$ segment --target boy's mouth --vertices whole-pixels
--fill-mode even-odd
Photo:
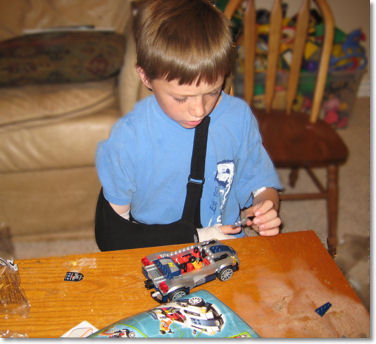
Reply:
[[[190,127],[195,127],[199,125],[202,121],[202,119],[198,121],[189,121],[185,122],[186,125]]]

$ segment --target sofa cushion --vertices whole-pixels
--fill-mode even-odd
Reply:
[[[82,167],[84,168],[66,169],[6,174],[0,176],[0,221],[9,226],[13,240],[33,240],[37,241],[44,240],[88,238],[93,239],[94,230],[95,207],[100,189],[100,183],[98,179],[95,167]]]
[[[77,168],[87,166],[94,166],[96,148],[99,141],[107,138],[114,123],[119,117],[118,105],[114,100],[113,104],[93,114],[76,118],[72,118],[61,122],[55,122],[30,128],[4,131],[0,132],[0,174],[5,173],[62,169]]]
[[[102,81],[72,84],[62,84],[40,85],[18,87],[2,88],[0,94],[0,132],[7,130],[24,128],[63,120],[68,118],[77,117],[98,111],[106,107],[115,101],[116,97],[116,79],[109,79]]]
[[[109,31],[73,30],[66,31],[54,31],[23,35],[0,43],[0,87],[16,86],[30,84],[53,83],[65,83],[101,80],[117,75],[122,65],[125,48],[125,39],[123,35]]]

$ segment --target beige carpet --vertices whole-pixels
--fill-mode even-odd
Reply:
[[[348,145],[350,153],[349,159],[340,171],[340,209],[338,226],[339,240],[338,254],[335,261],[369,310],[370,298],[370,261],[369,257],[370,219],[370,98],[361,98],[356,101],[350,120],[348,128],[339,130],[340,134]],[[326,246],[326,215],[325,202],[320,200],[314,201],[287,201],[281,204],[281,216],[283,223],[283,232],[287,232],[311,229],[315,230],[322,242]],[[12,243],[0,238],[3,253],[12,255],[17,259],[41,257],[79,253],[95,252],[99,251],[94,240],[93,233],[88,233],[88,240],[75,240],[40,242],[14,242],[12,248]],[[302,172],[295,189],[299,191],[301,187],[311,184],[310,179]],[[279,170],[282,182],[287,186],[287,171]],[[321,178],[325,176],[324,171],[319,171]]]

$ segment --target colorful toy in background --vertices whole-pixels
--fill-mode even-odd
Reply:
[[[365,36],[363,32],[359,29],[357,29],[348,34],[342,42],[334,44],[332,51],[332,55],[330,63],[330,70],[354,70],[358,69],[363,70],[367,66],[368,62],[364,46],[360,46],[360,42],[365,40]]]
[[[334,40],[327,81],[326,90],[323,101],[320,117],[330,124],[337,128],[347,127],[349,114],[350,115],[360,81],[364,71],[368,64],[365,48],[361,45],[365,40],[365,35],[359,28],[347,34],[339,28],[335,28]],[[314,8],[310,12],[310,18],[308,30],[308,36],[305,47],[302,65],[302,76],[299,82],[296,98],[292,110],[300,112],[309,112],[311,107],[324,32],[323,18]],[[254,99],[252,105],[256,108],[265,108],[263,77],[267,68],[267,59],[268,39],[270,27],[269,22],[270,12],[265,9],[257,9],[256,17],[258,37],[256,50],[255,65],[256,73],[255,80]],[[275,92],[274,108],[283,109],[285,105],[283,98],[286,91],[287,75],[290,68],[292,53],[292,47],[295,37],[295,27],[297,15],[290,18],[286,17],[287,5],[283,3],[282,8],[283,14],[280,59],[278,65],[278,85]],[[239,44],[238,49],[235,77],[235,95],[242,97],[242,77],[244,69],[244,54],[243,47]],[[242,24],[245,6],[242,6],[235,14],[232,20],[234,40],[236,40],[241,36]],[[224,10],[229,0],[217,0],[216,4],[219,9]]]
[[[328,83],[322,106],[323,117],[326,122],[338,128],[345,128],[348,124],[349,115],[352,109],[352,105],[354,104],[360,80],[363,73],[362,70],[357,70],[353,71],[339,71],[330,73],[328,77]]]
[[[346,126],[348,121],[348,118],[344,116],[341,116],[341,112],[343,112],[347,110],[349,105],[345,102],[340,100],[339,98],[332,94],[329,94],[328,98],[323,104],[323,110],[325,114],[325,121],[330,124],[337,124],[337,127],[341,128],[342,127]]]

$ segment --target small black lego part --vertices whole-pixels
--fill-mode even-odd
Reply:
[[[82,273],[76,272],[67,272],[64,279],[66,281],[81,281],[83,278],[84,277]]]
[[[332,305],[330,302],[328,302],[324,304],[316,309],[315,312],[319,314],[321,317],[325,315],[325,314]]]

